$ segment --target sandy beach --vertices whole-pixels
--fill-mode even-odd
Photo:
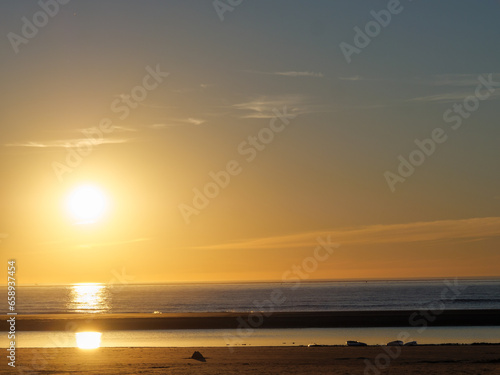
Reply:
[[[388,368],[366,367],[367,359],[375,366],[377,357],[381,359],[385,352],[383,347],[257,347],[235,348],[231,352],[229,348],[103,348],[92,350],[85,350],[69,348],[47,349],[18,349],[16,358],[17,366],[15,370],[7,366],[5,357],[1,366],[0,374],[86,374],[90,375],[135,374],[277,374],[376,374],[410,374],[500,374],[500,345],[448,345],[446,346],[430,346],[402,347],[400,355],[390,361]],[[206,358],[206,363],[189,358],[196,349]],[[378,363],[385,365],[383,359]]]

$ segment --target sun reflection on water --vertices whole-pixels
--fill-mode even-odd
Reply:
[[[75,333],[76,337],[76,339],[77,347],[81,349],[96,349],[100,347],[101,337],[101,333],[99,332],[77,332],[79,333]]]
[[[105,312],[109,310],[108,297],[109,292],[105,285],[97,284],[76,284],[71,286],[68,306],[68,310],[80,313],[92,313]]]

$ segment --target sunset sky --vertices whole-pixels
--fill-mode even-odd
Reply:
[[[281,280],[283,274],[314,255],[318,235],[339,245],[307,278],[328,279],[500,276],[500,149],[499,145],[500,53],[498,46],[500,1],[385,1],[352,1],[244,0],[238,5],[208,1],[71,0],[66,4],[50,2],[46,12],[34,1],[1,1],[0,136],[0,249],[4,284],[7,259],[17,259],[18,283],[52,283],[109,282],[121,275],[134,282],[169,282]],[[99,195],[88,198],[70,198],[75,189],[91,185]]]

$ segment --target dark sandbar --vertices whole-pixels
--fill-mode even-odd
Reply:
[[[412,326],[421,327],[424,323],[430,326],[500,326],[500,310],[446,310],[441,312],[417,311],[349,311],[323,312],[275,312],[260,320],[260,313],[188,313],[176,314],[172,313],[158,314],[62,314],[16,315],[16,331],[53,331],[71,329],[67,325],[76,325],[79,329],[105,331],[112,330],[146,330],[169,329],[233,329],[247,324],[255,328],[329,328],[362,327],[403,327]],[[0,331],[7,331],[9,326],[7,321],[8,317],[4,315],[0,322]]]

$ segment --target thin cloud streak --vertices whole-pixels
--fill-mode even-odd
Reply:
[[[82,142],[92,142],[86,138],[76,138],[78,139],[59,140],[43,142],[39,142],[33,141],[13,143],[4,144],[3,146],[8,147],[16,147],[39,148],[71,148],[76,146]],[[127,143],[132,141],[132,139],[102,139],[96,144],[92,143],[92,146],[98,146],[104,144],[118,144]]]
[[[285,72],[275,72],[274,74],[276,75],[294,77],[309,77],[322,78],[324,77],[323,73],[312,72],[306,71],[287,71]]]
[[[364,80],[364,78],[358,75],[354,76],[348,77],[338,77],[339,80],[350,81],[359,81]]]
[[[344,245],[362,245],[407,243],[428,241],[481,239],[500,236],[500,217],[490,217],[486,218],[477,218],[458,220],[447,220],[428,222],[419,222],[403,224],[376,225],[354,228],[346,228],[327,231],[319,231],[272,237],[253,239],[238,242],[200,247],[196,249],[230,249],[234,250],[255,249],[281,249],[298,248],[315,246],[318,236],[325,238],[330,237],[332,241]]]
[[[234,104],[232,107],[240,111],[245,111],[246,113],[239,116],[240,118],[253,119],[268,119],[276,117],[276,115],[273,110],[277,109],[280,110],[286,106],[288,112],[294,115],[299,115],[311,113],[328,112],[332,112],[331,108],[315,104],[309,104],[304,96],[300,95],[282,95],[280,96],[262,96],[243,103]]]
[[[165,123],[161,123],[161,122],[148,125],[146,126],[149,128],[157,130],[173,127],[183,126],[188,125],[201,125],[207,122],[206,121],[206,120],[200,118],[188,117],[190,118],[180,119],[175,119],[169,120]]]
[[[460,91],[440,94],[418,97],[407,100],[407,102],[411,102],[416,103],[414,102],[429,103],[451,103],[463,101],[466,98],[474,94],[474,91],[471,90],[467,91]],[[494,92],[487,98],[482,100],[495,100],[500,98],[500,93]]]
[[[305,77],[320,78],[324,78],[325,76],[324,74],[320,72],[306,71],[292,71],[270,72],[266,72],[250,70],[245,70],[242,72],[254,74],[273,75],[291,77]]]

